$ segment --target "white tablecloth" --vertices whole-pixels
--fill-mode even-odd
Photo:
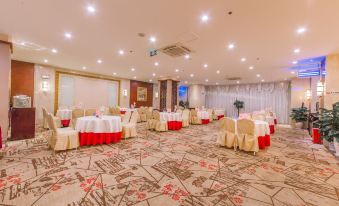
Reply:
[[[225,114],[225,110],[223,109],[214,109],[214,114],[218,116],[223,115]]]
[[[207,111],[197,111],[197,115],[199,119],[209,119],[209,115]]]
[[[60,118],[60,120],[68,120],[72,119],[72,110],[66,109],[59,109],[57,112],[56,116]]]
[[[255,126],[255,136],[261,136],[270,135],[270,131],[269,124],[265,121],[258,120],[254,120]]]
[[[274,125],[274,120],[275,118],[270,116],[266,116],[266,122],[270,125]]]
[[[160,120],[163,121],[182,121],[182,117],[181,113],[172,113],[164,112],[160,112]]]
[[[113,133],[120,132],[122,131],[121,118],[118,116],[103,116],[100,118],[93,116],[87,116],[85,117],[81,117],[77,119],[76,125],[75,129],[79,132],[84,133],[82,132],[91,133],[89,132],[98,133]]]
[[[130,108],[120,108],[120,111],[125,111],[123,112],[132,111],[130,112],[136,111],[135,107],[134,109]]]

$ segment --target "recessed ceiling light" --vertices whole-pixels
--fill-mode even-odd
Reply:
[[[291,63],[296,64],[298,63],[298,61],[294,61]]]
[[[190,55],[188,54],[186,54],[185,57],[185,59],[190,59]]]
[[[296,53],[300,53],[300,49],[298,48],[296,48],[296,50],[295,48],[293,52]]]
[[[149,38],[149,40],[151,43],[155,43],[157,41],[156,37],[152,36]]]
[[[151,79],[148,81],[152,82],[154,80]]]
[[[157,75],[154,73],[152,73],[153,78],[155,76]]]
[[[190,74],[190,77],[194,77],[194,74]]]
[[[138,77],[135,76],[132,78],[136,79]]]
[[[131,68],[131,71],[135,71],[135,68]]]
[[[58,50],[54,48],[50,51],[52,51],[52,53],[58,53]]]
[[[255,75],[259,78],[260,76],[260,74]]]
[[[250,66],[249,69],[252,70],[255,68],[252,66]]]
[[[125,51],[124,53],[124,50],[119,50],[119,54],[122,55],[124,55]]]
[[[295,74],[295,71],[291,71],[291,74]]]
[[[113,75],[117,75],[116,71],[115,73],[114,71]]]
[[[208,82],[210,80],[206,79],[205,82]]]
[[[69,32],[65,32],[64,35],[67,39],[71,39],[73,37],[71,33]]]
[[[229,50],[233,50],[235,47],[236,46],[232,43],[230,43],[229,45],[228,43],[228,48]]]
[[[236,81],[237,84],[241,83],[239,82],[241,81]]]
[[[218,85],[220,83],[217,82],[214,84]]]
[[[157,62],[154,63],[155,66],[159,66],[159,63]]]
[[[261,82],[264,82],[266,80],[262,79]]]
[[[246,60],[247,59],[243,57],[242,59],[241,57],[241,62],[245,62]]]
[[[217,70],[216,73],[219,74],[220,74],[220,70]]]
[[[87,7],[87,11],[90,13],[95,13],[96,12],[96,8],[92,5],[88,5]]]
[[[97,63],[101,64],[103,62],[101,61],[103,60],[99,59],[98,58]]]
[[[297,29],[297,33],[300,34],[302,34],[306,32],[307,31],[306,27],[301,27]]]
[[[43,62],[48,63],[48,60],[46,59],[43,60],[45,61]]]
[[[186,84],[189,82],[187,81],[183,82]]]
[[[81,68],[84,70],[88,69],[84,66]]]
[[[209,20],[209,16],[207,14],[203,14],[201,17],[201,21],[203,22],[207,22]]]
[[[175,72],[179,72],[179,69],[175,69]]]
[[[204,64],[203,67],[206,68],[208,67],[208,64]]]

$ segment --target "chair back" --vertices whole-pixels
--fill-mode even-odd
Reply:
[[[158,110],[154,110],[153,113],[153,119],[160,121],[160,114]]]
[[[96,109],[86,109],[85,112],[85,116],[94,116],[92,115],[96,113]]]
[[[131,116],[129,124],[130,123],[136,124],[138,119],[139,114],[138,113],[137,111],[134,111]]]
[[[184,119],[189,119],[190,113],[191,112],[187,109],[184,109],[182,113],[183,120]]]
[[[197,117],[197,110],[191,110],[190,113],[191,117]]]
[[[207,109],[208,114],[211,115],[213,114],[213,109]]]
[[[219,129],[222,131],[226,131],[226,118],[222,118],[218,121],[219,123]]]
[[[235,133],[235,128],[236,128],[235,124],[236,124],[235,120],[227,117],[225,118],[226,130],[227,131],[233,133]]]
[[[254,127],[255,129],[254,121],[246,119],[241,119],[237,121],[237,126],[238,134],[245,134],[253,136],[254,134]]]
[[[72,119],[76,119],[80,117],[83,117],[84,115],[84,110],[82,109],[75,109],[73,110],[72,111]]]
[[[52,114],[48,114],[47,116],[47,120],[49,128],[54,132],[56,133],[57,131],[57,126],[55,122]]]
[[[146,118],[147,120],[152,119],[152,110],[151,112],[148,108],[146,111]]]
[[[47,118],[48,113],[46,109],[43,107],[42,106],[42,110],[43,118]]]
[[[129,122],[130,120],[131,115],[131,111],[130,110],[126,112],[123,117],[122,123],[126,123],[125,124]]]

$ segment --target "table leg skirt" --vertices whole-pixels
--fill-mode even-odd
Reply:
[[[258,140],[259,149],[265,149],[266,145],[266,140],[265,136],[260,136],[259,135]]]
[[[270,146],[270,135],[265,135],[265,144],[266,148],[268,146]]]
[[[207,124],[211,121],[208,119],[202,119],[201,122],[202,120],[202,124]]]
[[[120,114],[125,114],[127,112],[125,111],[120,111]]]
[[[270,134],[274,134],[275,132],[275,125],[269,125],[270,130]]]
[[[322,144],[322,141],[320,137],[319,129],[318,128],[314,128],[312,129],[313,143],[318,144]]]
[[[61,120],[61,125],[64,127],[69,127],[70,121],[71,120]]]
[[[218,120],[219,120],[225,116],[223,115],[218,115],[217,118],[218,116]]]
[[[275,126],[277,123],[277,119],[275,117],[274,122]]]
[[[122,132],[117,132],[115,133],[79,133],[79,138],[80,146],[93,145],[101,144],[105,144],[116,143],[120,141],[122,137]]]
[[[168,126],[168,130],[180,130],[182,127],[182,121],[169,121],[167,122]]]

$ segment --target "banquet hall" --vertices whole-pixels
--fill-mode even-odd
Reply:
[[[146,0],[142,1],[132,0],[1,0],[0,8],[0,205],[37,206],[114,206],[176,206],[339,206],[339,0],[333,0],[208,0]]]

